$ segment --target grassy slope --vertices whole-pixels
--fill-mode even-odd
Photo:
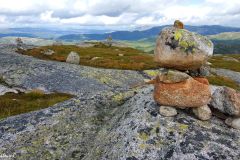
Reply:
[[[111,48],[104,46],[99,46],[84,48],[77,47],[72,45],[65,46],[47,46],[29,50],[23,54],[31,55],[43,59],[47,59],[61,61],[65,61],[67,56],[69,52],[74,51],[80,54],[81,59],[80,62],[83,65],[106,68],[123,69],[138,70],[142,70],[153,69],[158,68],[157,64],[153,62],[153,56],[142,52],[138,50],[130,48],[112,47]],[[237,55],[226,55],[229,57],[235,58],[239,60],[239,62],[229,61],[224,60],[224,56],[214,56],[209,60],[212,64],[212,68],[223,68],[235,71],[240,72],[240,55],[236,54]],[[235,89],[239,89],[239,85],[235,82],[229,78],[213,75],[208,78],[211,84],[218,85],[224,85]],[[45,50],[50,49],[55,51],[55,55],[51,56],[45,56],[40,52]],[[102,57],[95,60],[90,60],[94,57]],[[123,57],[117,55],[119,54],[123,54]]]
[[[208,61],[212,63],[212,66],[210,67],[217,68],[221,68],[228,69],[233,71],[240,72],[240,58],[240,54],[226,54],[228,55],[218,56],[214,56]],[[227,60],[223,59],[227,57],[231,57],[236,59],[239,60],[239,62],[231,61],[225,61]]]
[[[0,119],[5,118],[11,116],[20,114],[41,109],[46,108],[55,104],[66,100],[72,97],[71,95],[61,93],[45,94],[41,92],[35,92],[37,91],[33,92],[32,92],[24,94],[16,94],[10,93],[12,94],[6,94],[2,96],[0,96]]]
[[[155,49],[156,37],[151,37],[149,38],[148,38],[136,41],[120,41],[123,43],[129,46],[130,47],[141,50],[145,52],[149,52],[153,51],[154,47]]]
[[[22,54],[30,55],[41,59],[50,60],[54,60],[58,61],[65,62],[68,55],[71,51],[75,51],[79,54],[81,58],[80,63],[82,65],[97,67],[107,68],[120,69],[139,70],[148,69],[152,69],[157,68],[157,64],[153,62],[153,56],[151,55],[146,54],[141,51],[132,48],[116,47],[108,47],[104,45],[100,44],[93,47],[78,47],[73,45],[57,46],[46,46],[33,49],[26,51],[22,51]],[[56,52],[51,56],[47,56],[42,53],[43,51],[48,49],[52,50]],[[100,57],[96,59],[93,60],[94,57]],[[119,56],[121,54],[124,56]]]

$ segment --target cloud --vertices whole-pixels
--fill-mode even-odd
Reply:
[[[59,26],[74,25],[115,26],[145,26],[143,25],[151,26],[168,24],[172,24],[174,20],[179,19],[188,24],[192,25],[217,24],[240,27],[240,0],[233,0],[229,1],[223,0],[171,0],[173,1],[165,0],[86,0],[59,0],[55,1],[43,0],[0,0],[0,26],[10,26],[33,25],[55,25]]]

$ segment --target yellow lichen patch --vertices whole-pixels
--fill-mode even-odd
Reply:
[[[111,78],[107,77],[102,77],[99,79],[101,83],[105,83],[106,84],[110,82],[111,82]]]
[[[120,93],[118,94],[113,97],[113,101],[117,101],[118,102],[123,100],[124,98],[124,97],[123,93]]]
[[[146,149],[147,145],[146,147],[146,144],[140,144],[139,147],[141,149]]]
[[[151,77],[156,77],[159,73],[159,71],[157,70],[144,70],[144,73]]]
[[[149,139],[149,135],[147,133],[143,132],[142,132],[140,133],[139,134],[139,138],[144,141],[147,141]]]
[[[177,29],[174,35],[174,39],[178,41],[182,39],[182,30],[178,29],[178,31]]]
[[[125,99],[134,95],[134,92],[136,92],[136,90],[132,90],[134,91],[131,91],[120,93],[117,94],[112,97],[112,100],[116,102],[121,102]]]
[[[185,133],[189,126],[185,124],[181,124],[181,122],[178,127],[179,128],[179,132],[183,134],[184,133]]]

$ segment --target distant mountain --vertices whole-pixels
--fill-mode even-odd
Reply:
[[[35,35],[26,33],[0,33],[0,38],[5,37],[27,37],[31,38],[36,37]]]
[[[75,34],[103,34],[107,32],[110,32],[110,30],[104,30],[88,29],[87,27],[82,29],[76,28],[6,28],[4,29],[0,28],[0,38],[3,37],[13,36],[16,37],[26,37],[37,38],[52,39],[56,39],[56,38],[64,35]]]
[[[226,32],[222,33],[214,35],[208,35],[208,36],[212,41],[214,44],[214,54],[240,54],[240,32]],[[157,36],[153,36],[151,37],[142,39],[135,41],[121,41],[124,43],[130,47],[131,47],[142,50],[146,52],[148,52],[153,53],[153,52],[155,45]]]
[[[61,36],[58,38],[59,40],[70,41],[89,40],[103,40],[110,35],[111,35],[113,39],[118,40],[128,40],[133,41],[151,37],[158,35],[161,30],[167,26],[161,26],[157,27],[153,27],[153,28],[141,31],[118,31],[110,33],[100,34],[70,34]],[[193,32],[196,32],[203,35],[212,35],[221,33],[226,32],[240,32],[240,28],[228,27],[221,26],[215,25],[210,26],[204,25],[206,26],[185,26],[187,30],[189,30]]]
[[[214,40],[239,40],[240,42],[240,32],[223,32],[225,33],[221,33],[216,35],[210,35],[209,37]]]

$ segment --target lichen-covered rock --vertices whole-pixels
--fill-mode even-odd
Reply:
[[[169,106],[160,106],[159,113],[163,116],[169,117],[173,117],[173,116],[177,115],[177,111],[176,108]]]
[[[8,93],[18,93],[18,91],[14,89],[12,89],[3,85],[0,84],[0,96],[5,94]]]
[[[139,90],[137,94],[126,99],[120,104],[116,105],[110,100],[106,94],[99,94],[88,98],[81,96],[40,111],[34,112],[13,117],[0,121],[0,154],[12,155],[14,153],[16,159],[20,160],[37,159],[67,159],[71,160],[75,159],[98,160],[102,159],[121,160],[135,159],[142,160],[173,159],[226,159],[237,160],[240,155],[239,140],[240,136],[240,132],[234,129],[230,129],[219,119],[214,117],[207,121],[203,122],[198,120],[186,111],[179,110],[179,113],[174,117],[164,117],[158,114],[159,107],[154,101],[152,97],[153,87],[150,87]]]
[[[227,118],[225,121],[226,124],[233,128],[238,129],[240,130],[240,118]]]
[[[180,29],[173,27],[165,27],[161,32],[157,40],[157,42],[155,50],[155,61],[158,62],[161,67],[167,68],[171,68],[181,70],[195,70],[199,68],[204,64],[207,62],[208,57],[212,55],[213,53],[213,43],[205,37],[200,35],[196,33],[194,33],[184,29]]]
[[[189,70],[188,73],[190,76],[195,77],[206,77],[210,75],[210,70],[211,70],[210,66],[206,65],[204,65],[199,68],[200,69],[194,70]]]
[[[80,63],[80,55],[79,57],[78,53],[72,51],[72,53],[71,51],[66,60],[67,63],[78,64]]]
[[[164,72],[162,72],[156,77],[156,81],[160,83],[160,82],[165,83],[176,83],[180,82],[185,81],[190,78],[190,76],[183,72],[178,71],[174,70],[168,70]]]
[[[216,109],[217,109],[223,113],[228,114],[234,116],[239,116],[240,118],[240,92],[237,91],[233,89],[226,87],[219,87],[215,88],[213,95],[212,93],[212,98],[210,104],[210,106]]]
[[[198,81],[197,81],[192,78],[190,78],[186,80],[187,81],[172,84],[162,83],[155,83],[154,93],[154,97],[155,101],[159,103],[160,105],[173,106],[181,108],[185,108],[198,107],[203,106],[209,103],[211,96],[209,85],[207,85]]]
[[[205,105],[200,107],[194,108],[193,107],[193,112],[196,116],[198,118],[201,120],[208,120],[212,117],[212,113],[210,109],[207,105]]]

